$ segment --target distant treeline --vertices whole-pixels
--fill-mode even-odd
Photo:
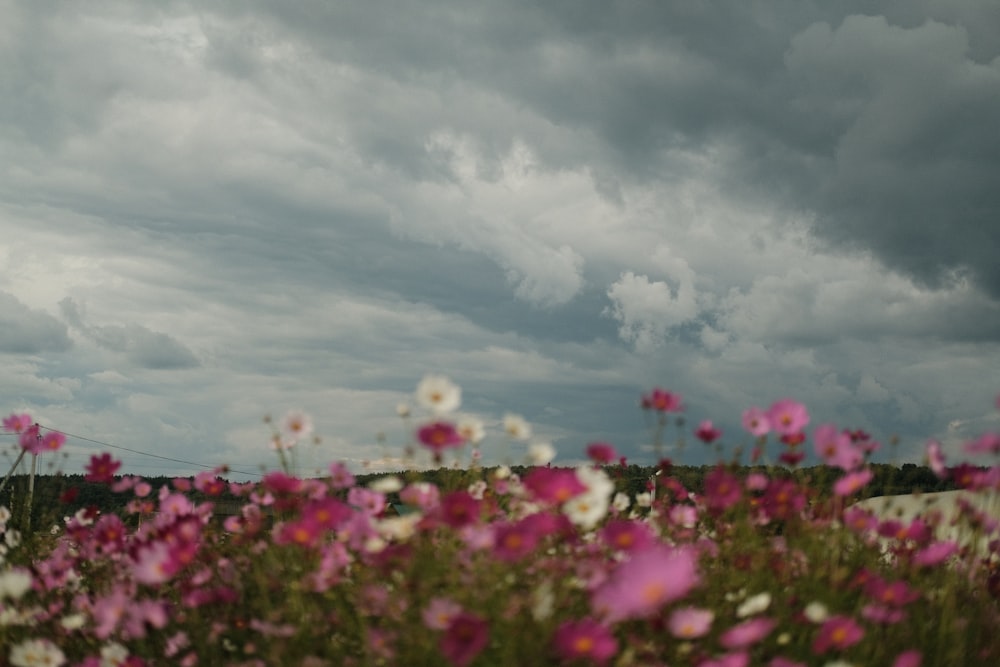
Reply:
[[[129,522],[137,521],[136,517],[127,511],[127,505],[136,499],[132,491],[113,492],[110,485],[85,481],[84,475],[36,475],[30,517],[28,511],[29,475],[14,475],[0,494],[0,506],[5,506],[12,511],[12,525],[19,527],[31,526],[35,530],[47,530],[82,509],[88,508],[103,513],[117,513]],[[861,491],[863,497],[953,490],[957,488],[951,480],[939,480],[928,467],[908,463],[899,467],[883,464],[872,464],[873,480]],[[752,472],[762,472],[772,476],[797,477],[820,498],[829,496],[833,482],[842,474],[839,470],[824,466],[792,470],[783,468],[747,467],[729,467],[737,476],[744,477]],[[440,468],[433,470],[394,472],[407,482],[420,480],[432,483],[445,491],[465,488],[493,473],[491,468],[473,469]],[[657,471],[655,467],[608,465],[605,470],[619,488],[631,497],[649,490],[651,480]],[[702,494],[704,477],[714,466],[672,466],[665,474],[677,480],[688,490],[697,494]],[[210,498],[192,489],[188,494],[195,501],[212,500],[217,514],[235,514],[244,500],[228,493]],[[173,477],[145,477],[153,490],[148,499],[155,504],[158,491],[165,486],[173,487]],[[370,473],[356,476],[358,484],[363,485],[389,473]],[[523,467],[513,467],[512,472],[524,475],[528,470]]]

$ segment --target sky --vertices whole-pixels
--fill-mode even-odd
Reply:
[[[928,438],[939,439],[954,462],[965,440],[1000,427],[1000,9],[994,0],[667,2],[659,0],[483,0],[234,2],[0,0],[0,386],[0,413],[28,412],[43,426],[70,433],[63,455],[43,455],[42,469],[81,472],[92,454],[110,450],[129,475],[191,474],[223,463],[252,476],[277,464],[268,423],[297,408],[311,415],[320,442],[295,449],[302,475],[340,459],[355,469],[391,469],[425,413],[401,421],[395,411],[427,373],[446,375],[463,388],[461,411],[485,422],[484,462],[518,461],[526,447],[501,435],[504,414],[521,414],[566,464],[580,460],[587,442],[608,441],[636,464],[656,460],[639,398],[656,386],[684,397],[687,447],[671,454],[688,464],[711,463],[718,454],[694,445],[689,432],[704,418],[721,427],[726,455],[751,441],[739,424],[743,410],[789,396],[807,405],[813,421],[871,432],[887,462],[920,462]],[[16,442],[0,435],[0,468],[14,461]]]

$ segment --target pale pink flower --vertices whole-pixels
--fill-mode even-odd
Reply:
[[[730,650],[748,647],[760,641],[770,633],[777,624],[776,620],[765,617],[758,617],[740,623],[729,628],[720,636],[719,641],[725,648]]]
[[[850,495],[856,492],[866,485],[873,477],[873,472],[868,468],[849,472],[834,483],[834,493],[838,496],[845,496]]]
[[[803,430],[809,422],[809,415],[806,407],[802,404],[789,398],[777,400],[767,412],[768,420],[776,432],[781,435],[791,435]]]
[[[668,629],[674,637],[681,639],[691,639],[703,636],[709,632],[715,615],[711,610],[692,607],[684,607],[673,611],[668,622]]]
[[[765,435],[771,430],[771,425],[767,415],[764,411],[755,406],[750,408],[743,412],[742,417],[743,428],[758,438]]]
[[[461,605],[448,598],[435,597],[431,599],[422,612],[422,619],[426,627],[433,630],[445,630],[450,624],[453,618],[463,611]]]

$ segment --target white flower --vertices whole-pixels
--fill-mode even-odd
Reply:
[[[11,513],[9,509],[5,506],[0,505],[0,526],[4,525],[11,517]]]
[[[285,436],[284,440],[298,441],[309,437],[313,431],[313,423],[311,419],[304,411],[298,410],[290,410],[283,419],[282,424],[282,429]]]
[[[86,622],[86,615],[79,613],[64,616],[60,621],[60,625],[67,630],[74,630],[82,628]]]
[[[556,450],[550,443],[544,442],[537,442],[529,446],[528,451],[528,459],[531,465],[541,466],[551,462],[556,456]]]
[[[13,667],[58,667],[66,663],[65,655],[57,646],[47,639],[31,639],[23,641],[11,649],[9,657],[10,663]]]
[[[618,512],[623,512],[629,508],[631,502],[627,494],[621,492],[617,492],[612,501],[612,507]]]
[[[416,390],[416,400],[423,407],[437,414],[449,413],[455,410],[461,405],[461,390],[459,386],[453,383],[446,377],[438,375],[426,375],[419,383]]]
[[[485,437],[485,430],[482,421],[470,416],[465,416],[458,420],[456,426],[457,431],[465,440],[474,444],[478,443]]]
[[[641,492],[636,494],[636,504],[640,507],[650,507],[652,504],[652,494],[648,492]]]
[[[614,491],[614,484],[605,472],[601,469],[588,464],[576,467],[576,475],[579,481],[587,487],[588,493],[592,493],[596,495],[603,496],[607,505],[609,495]]]
[[[20,545],[21,541],[21,533],[15,529],[8,529],[4,534],[4,539],[6,546],[12,549]]]
[[[396,409],[397,415],[404,418],[410,416],[410,405],[404,402],[397,403]]]
[[[531,612],[532,616],[535,621],[543,621],[551,617],[554,609],[555,598],[551,581],[545,579],[535,590],[533,594],[533,602]]]
[[[803,612],[805,617],[811,622],[815,624],[820,624],[826,621],[829,615],[827,607],[820,602],[816,601],[808,603]]]
[[[500,465],[495,469],[493,474],[496,479],[506,479],[510,477],[512,471],[508,466],[504,465]]]
[[[101,648],[100,653],[101,658],[100,667],[119,667],[129,658],[129,651],[121,644],[114,642],[110,642]]]
[[[607,494],[598,494],[587,492],[574,497],[562,505],[562,510],[572,523],[584,530],[592,529],[606,516],[609,504]]]
[[[508,413],[504,415],[503,422],[504,431],[512,438],[516,440],[528,440],[531,436],[531,428],[528,422],[524,418],[516,414]]]
[[[762,592],[745,600],[737,609],[736,614],[737,618],[744,618],[761,613],[767,609],[771,602],[771,595],[767,592]]]
[[[371,481],[367,486],[370,489],[380,493],[387,494],[393,493],[402,489],[403,485],[399,477],[392,475],[387,475]]]
[[[415,534],[417,525],[423,518],[422,514],[415,512],[404,516],[390,517],[379,520],[376,524],[376,528],[383,538],[400,541],[405,541]]]
[[[468,493],[476,500],[483,500],[484,494],[488,487],[487,483],[484,480],[480,479],[471,483],[467,488]]]
[[[7,598],[14,600],[18,600],[31,588],[32,580],[30,573],[20,569],[9,569],[0,573],[0,600]]]

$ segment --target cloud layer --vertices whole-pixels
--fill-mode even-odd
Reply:
[[[728,445],[740,445],[739,412],[790,395],[808,402],[816,418],[901,439],[885,456],[917,461],[925,437],[941,437],[952,450],[977,431],[998,427],[993,403],[1000,369],[1000,141],[1000,14],[992,2],[840,3],[833,5],[625,3],[430,2],[363,5],[244,3],[232,7],[111,1],[46,7],[0,1],[0,153],[0,395],[52,426],[93,439],[207,464],[270,465],[263,415],[299,406],[313,413],[325,444],[303,451],[304,463],[385,458],[379,432],[398,448],[407,435],[392,413],[426,372],[448,373],[465,388],[466,408],[496,426],[504,411],[522,412],[571,461],[589,440],[610,439],[637,461],[652,457],[636,404],[641,391],[660,384],[685,393],[691,421],[710,416],[727,430]],[[127,464],[147,474],[168,463],[129,455]],[[511,455],[499,435],[487,444],[487,461]],[[78,439],[66,464],[81,466],[91,446]]]

